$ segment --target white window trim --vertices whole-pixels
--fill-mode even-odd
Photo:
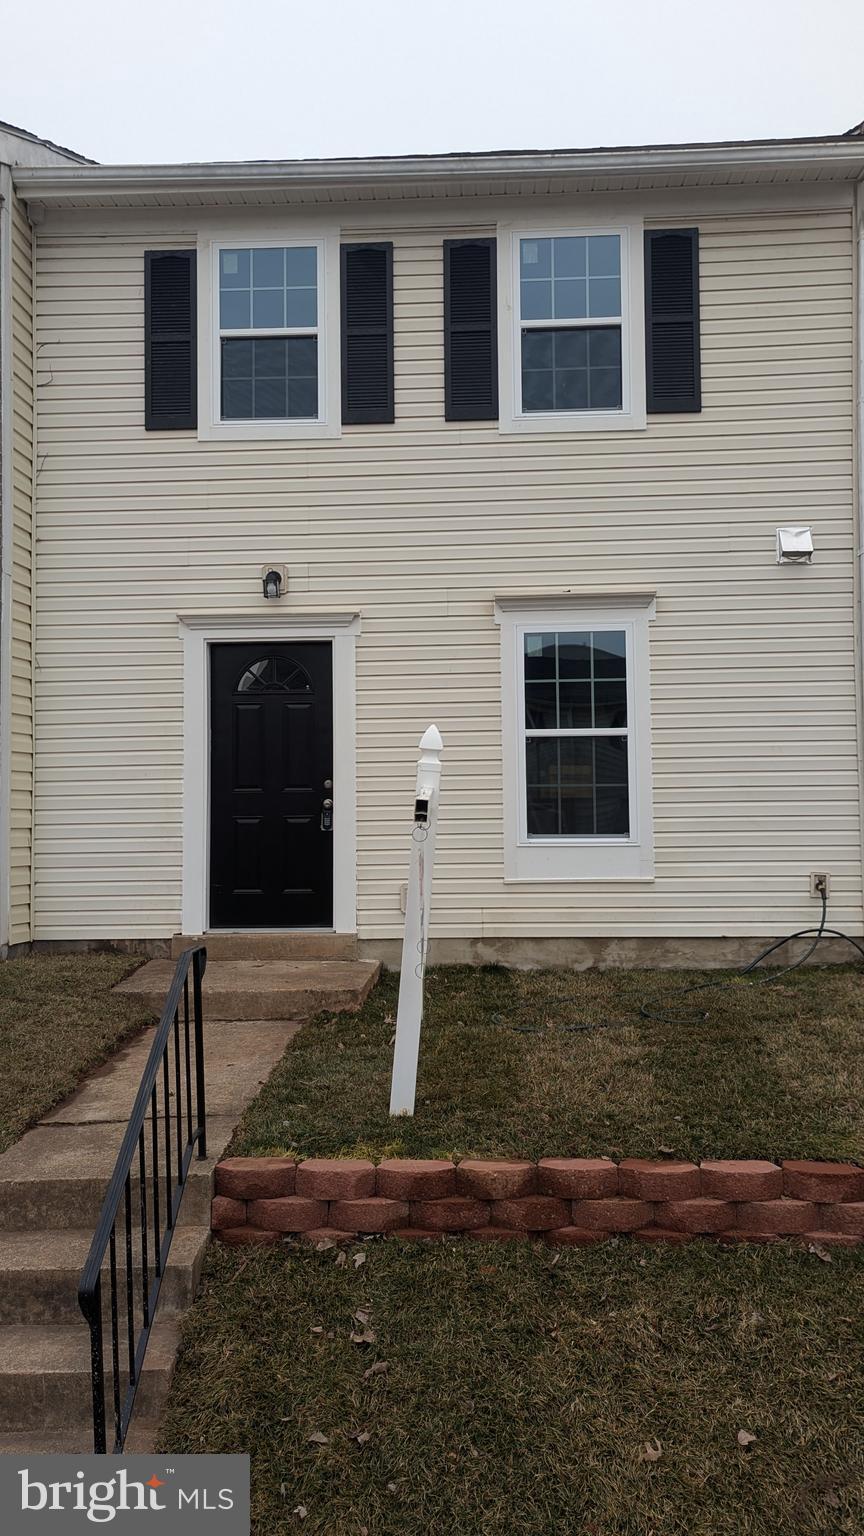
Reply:
[[[341,436],[339,232],[336,228],[304,230],[291,226],[245,234],[233,231],[200,238],[198,248],[198,344],[199,440],[224,441],[306,440]],[[315,246],[318,251],[318,326],[319,420],[298,420],[226,421],[221,419],[219,295],[219,251],[225,249],[250,249],[277,246]]]
[[[356,638],[361,629],[358,613],[328,614],[286,612],[283,620],[251,614],[179,615],[179,633],[182,641],[184,674],[183,767],[182,933],[192,935],[206,932],[209,924],[210,730],[210,651],[213,644],[240,641],[263,642],[319,639],[332,642],[333,661],[334,861],[333,932],[356,933],[356,697],[355,664]]]
[[[504,849],[505,882],[625,880],[650,880],[654,878],[653,816],[649,650],[649,623],[655,612],[655,601],[650,594],[623,594],[613,597],[529,599],[522,605],[503,598],[496,603],[495,617],[501,628]],[[628,763],[631,791],[631,829],[629,837],[527,838],[524,750],[524,633],[565,629],[622,628],[627,636],[628,686]]]
[[[499,429],[500,433],[601,432],[612,430],[644,430],[647,424],[646,407],[643,221],[637,219],[591,224],[565,222],[526,227],[509,223],[498,224],[499,362]],[[519,261],[520,239],[617,234],[621,238],[622,276],[622,409],[617,411],[579,411],[521,412],[521,335]]]

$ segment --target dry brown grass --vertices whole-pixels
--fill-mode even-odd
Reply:
[[[213,1251],[204,1289],[190,1317],[160,1441],[168,1452],[251,1452],[255,1536],[430,1536],[813,1536],[864,1530],[864,1398],[859,1377],[864,1254],[837,1251],[832,1262],[786,1247],[727,1250],[703,1242],[663,1251],[624,1241],[555,1256],[545,1247],[447,1242],[429,1249],[390,1241],[364,1244],[365,1263],[338,1267],[333,1252]],[[376,1342],[366,1347],[351,1343],[352,1313],[368,1311]],[[738,1443],[739,1429],[757,1437],[747,1449]],[[657,1441],[661,1457],[647,1460],[645,1445]],[[387,1370],[365,1377],[374,1361],[388,1361]]]
[[[322,1016],[303,1029],[240,1124],[234,1151],[290,1150],[309,1156],[354,1152],[369,1155],[650,1155],[666,1149],[683,1156],[858,1158],[864,1147],[864,984],[856,968],[808,968],[772,986],[753,988],[741,982],[682,1001],[678,990],[712,974],[618,971],[510,971],[497,968],[443,967],[429,971],[416,1112],[412,1120],[392,1121],[387,1113],[398,978],[387,975],[358,1015]],[[638,1013],[644,998],[654,1012],[671,1012],[683,1022],[652,1022]],[[690,1023],[696,1002],[710,1017]]]
[[[149,1008],[137,999],[114,994],[112,988],[141,964],[140,959],[113,953],[23,956],[0,964],[0,1052],[4,1061],[0,1082],[0,1151],[5,1150],[34,1122],[75,1089],[84,1075],[107,1058],[124,1039],[153,1021]]]

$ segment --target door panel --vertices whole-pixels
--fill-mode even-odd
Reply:
[[[333,776],[332,647],[329,642],[313,641],[295,643],[254,643],[214,645],[211,650],[210,927],[251,928],[333,926],[333,832],[322,828],[322,801],[333,795],[329,783]]]

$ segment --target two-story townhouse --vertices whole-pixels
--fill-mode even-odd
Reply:
[[[175,934],[221,929],[331,929],[390,961],[397,956],[418,736],[434,720],[446,742],[430,957],[534,962],[671,963],[731,960],[818,917],[810,875],[830,873],[832,924],[863,932],[858,550],[863,139],[856,133],[816,140],[288,163],[21,168],[13,172],[35,258],[36,409],[33,900],[11,937],[44,941],[134,940],[157,951]],[[813,560],[785,556],[800,530],[811,530]]]
[[[33,414],[33,287],[31,230],[24,207],[14,190],[12,168],[87,162],[82,157],[16,126],[0,121],[0,958],[6,954],[8,945],[29,941],[31,934],[32,796],[33,769],[32,672]]]

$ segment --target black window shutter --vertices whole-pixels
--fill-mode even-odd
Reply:
[[[197,426],[196,270],[196,252],[192,250],[145,251],[145,430],[187,430]]]
[[[444,245],[445,419],[449,421],[471,421],[498,420],[498,400],[496,241],[492,238],[470,240],[447,240]]]
[[[649,413],[676,412],[700,412],[701,406],[700,324],[699,319],[699,262],[698,229],[649,230],[645,233],[647,409]]]
[[[393,243],[344,244],[341,248],[341,318],[342,424],[392,423],[394,418],[393,297]]]

